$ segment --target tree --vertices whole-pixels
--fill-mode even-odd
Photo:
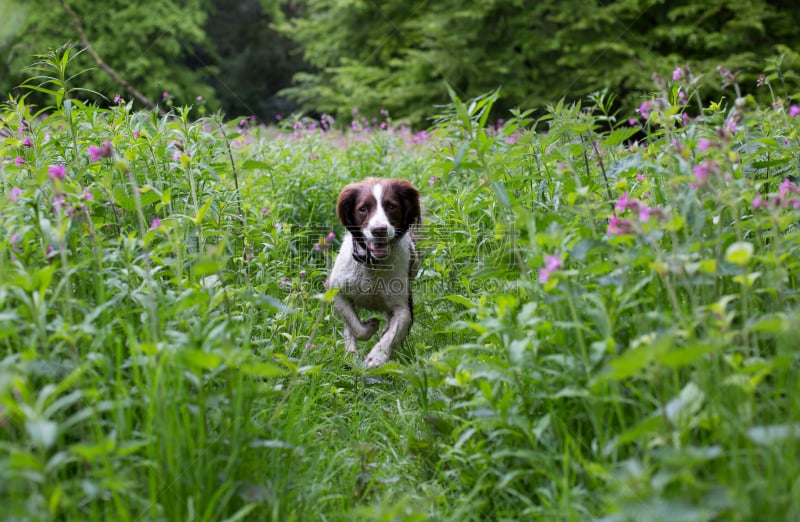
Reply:
[[[283,25],[283,31],[297,40],[314,71],[296,74],[295,86],[285,92],[309,108],[345,115],[356,105],[364,112],[376,112],[382,108],[421,124],[433,105],[446,102],[445,81],[465,97],[472,97],[501,86],[500,113],[514,106],[537,107],[562,97],[575,99],[605,87],[620,95],[652,89],[652,73],[667,74],[677,66],[689,65],[696,71],[711,72],[719,65],[745,73],[739,78],[755,90],[755,79],[770,57],[783,53],[786,67],[800,66],[800,35],[793,25],[795,8],[787,3],[762,0],[676,0],[561,1],[549,0],[443,0],[436,2],[393,0],[378,2],[366,0],[307,0],[301,17]],[[717,76],[705,75],[706,89],[719,89]]]
[[[179,104],[193,103],[199,95],[213,106],[217,102],[213,89],[201,82],[202,75],[213,73],[213,66],[192,64],[204,51],[207,41],[203,27],[206,17],[205,0],[140,0],[136,2],[121,0],[108,0],[101,2],[90,0],[64,0],[66,9],[58,2],[51,0],[27,0],[10,7],[16,15],[25,17],[15,36],[7,39],[0,48],[6,55],[4,77],[8,83],[0,86],[6,91],[24,80],[23,68],[34,61],[33,55],[61,46],[66,42],[80,43],[81,37],[76,23],[68,10],[73,11],[91,46],[103,60],[127,82],[152,100],[163,102],[163,93],[168,93],[170,99]],[[115,93],[125,94],[121,85],[105,71],[100,69],[88,53],[83,53],[79,67],[95,69],[81,77],[82,86],[96,90],[111,99]]]

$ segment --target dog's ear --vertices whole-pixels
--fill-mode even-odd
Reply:
[[[408,230],[412,227],[421,224],[421,212],[419,191],[409,182],[405,180],[396,179],[392,181],[393,189],[402,203],[403,211],[403,219],[402,226],[403,230]]]
[[[358,184],[351,184],[344,187],[340,193],[338,198],[336,210],[339,221],[350,231],[357,227],[355,220],[355,208],[356,200],[361,189]]]

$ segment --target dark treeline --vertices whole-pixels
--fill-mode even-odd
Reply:
[[[785,81],[797,85],[793,70],[800,70],[800,31],[796,30],[795,2],[755,0],[619,0],[615,1],[497,0],[380,0],[288,0],[6,0],[0,23],[0,91],[9,92],[32,74],[23,68],[35,60],[33,55],[68,42],[89,43],[106,64],[133,87],[158,104],[202,104],[207,111],[221,109],[230,117],[254,115],[265,121],[299,110],[347,117],[355,106],[365,115],[376,115],[382,109],[420,125],[447,97],[445,82],[466,98],[500,87],[502,92],[498,115],[514,107],[537,107],[564,97],[575,100],[601,88],[610,88],[623,106],[632,104],[636,94],[653,89],[653,74],[668,78],[675,67],[689,66],[708,97],[716,97],[725,78],[716,72],[720,66],[733,72],[742,89],[765,97],[786,95]],[[116,92],[131,100],[121,86],[85,52],[72,71],[95,67],[74,82],[112,98]],[[769,88],[756,88],[758,75],[765,70],[773,72]]]

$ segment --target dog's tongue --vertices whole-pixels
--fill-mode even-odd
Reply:
[[[387,242],[382,242],[372,241],[367,243],[367,247],[372,256],[377,259],[381,259],[387,257],[389,252],[389,246]]]

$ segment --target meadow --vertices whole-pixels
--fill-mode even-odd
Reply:
[[[415,131],[385,113],[364,117],[354,108],[352,122],[290,117],[270,125],[204,114],[202,101],[167,112],[135,110],[122,95],[107,109],[84,103],[67,54],[42,55],[31,89],[49,96],[50,105],[33,107],[22,97],[8,99],[1,107],[0,172],[0,503],[4,520],[369,521],[502,520],[702,521],[800,520],[800,417],[798,272],[800,268],[800,95],[784,85],[785,71],[767,70],[759,88],[771,91],[771,105],[740,95],[733,75],[723,77],[729,97],[704,101],[691,70],[677,67],[630,116],[613,114],[613,95],[598,93],[581,102],[513,112],[503,121],[489,121],[498,92],[433,108],[430,128]],[[369,371],[344,353],[340,321],[331,314],[326,277],[344,231],[335,219],[335,198],[343,184],[369,176],[403,177],[414,182],[423,194],[422,270],[414,286],[416,321],[407,342],[387,366]]]

